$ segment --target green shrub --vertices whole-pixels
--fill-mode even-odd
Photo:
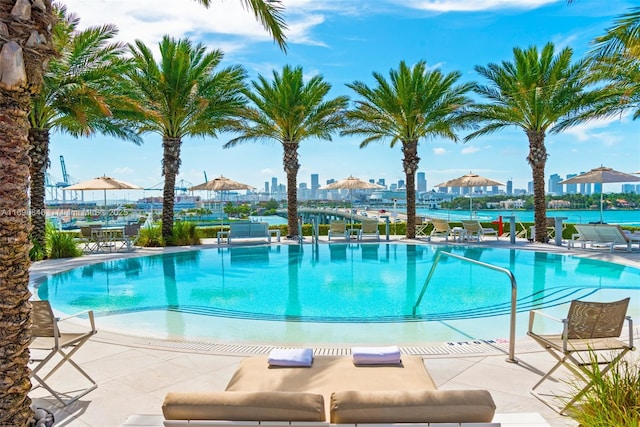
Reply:
[[[38,242],[32,239],[31,240],[32,246],[29,252],[29,256],[32,262],[33,261],[39,261],[45,259],[47,255],[46,248],[47,247],[42,247]]]
[[[195,224],[189,222],[179,221],[174,224],[172,232],[172,237],[167,244],[174,246],[179,246],[200,245],[200,239],[198,231],[196,228]]]
[[[591,353],[590,358],[588,379],[593,381],[593,385],[585,394],[580,402],[572,411],[570,415],[583,427],[636,426],[640,426],[640,360],[632,361],[625,358],[611,368],[606,374],[602,373],[596,353]],[[582,389],[583,383],[577,383],[571,386],[574,390],[573,397]]]
[[[162,237],[162,232],[161,228],[158,224],[157,226],[147,227],[143,227],[140,229],[139,238],[136,244],[143,247],[162,247],[165,245],[164,241]]]
[[[47,235],[48,257],[53,259],[58,258],[66,258],[82,256],[82,250],[78,247],[74,237],[72,234],[55,231],[51,232],[47,231]]]

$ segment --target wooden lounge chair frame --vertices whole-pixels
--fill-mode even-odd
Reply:
[[[77,400],[97,388],[97,383],[76,363],[72,359],[75,353],[96,333],[93,311],[82,312],[60,319],[54,316],[50,303],[44,299],[36,301],[31,301],[32,307],[32,317],[31,340],[29,347],[31,356],[30,363],[37,363],[31,372],[31,376],[38,384],[34,388],[41,386],[51,393],[51,395],[65,406]],[[66,363],[73,367],[89,381],[90,385],[83,389],[74,391],[72,395],[65,399],[68,393],[58,392],[47,384],[47,380]],[[69,319],[78,317],[87,314],[91,329],[78,332],[60,332],[59,323]],[[56,355],[62,357],[43,377],[41,371]]]
[[[627,352],[634,350],[633,337],[633,323],[631,317],[626,315],[630,297],[622,300],[613,302],[591,302],[575,300],[571,302],[567,317],[563,319],[557,319],[535,309],[530,312],[528,334],[532,338],[558,361],[532,388],[530,393],[547,405],[561,414],[565,414],[567,410],[580,400],[593,385],[593,381],[589,380],[589,367],[595,363],[606,366],[600,370],[601,375],[605,375]],[[537,391],[538,387],[550,378],[553,373],[562,366],[567,367],[585,386],[559,408],[547,396]],[[535,316],[543,316],[563,324],[562,334],[539,334],[534,331]],[[619,339],[625,320],[628,324],[629,334],[628,343]],[[594,362],[593,354],[598,356]]]

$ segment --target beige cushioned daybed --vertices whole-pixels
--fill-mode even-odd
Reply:
[[[259,425],[260,421],[282,421],[277,425],[326,426],[333,424],[363,425],[368,424],[419,423],[424,426],[445,423],[450,426],[500,426],[492,421],[495,411],[495,403],[487,390],[437,390],[420,357],[403,355],[401,365],[354,366],[351,357],[315,357],[311,367],[269,367],[266,356],[244,358],[223,392],[172,392],[167,394],[162,407],[166,426],[208,425],[243,426]]]

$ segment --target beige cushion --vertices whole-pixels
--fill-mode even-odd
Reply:
[[[240,420],[251,421],[325,421],[324,401],[322,395],[309,393],[281,392],[226,392],[193,392],[187,393],[171,392],[166,395],[162,407],[164,418],[168,420],[225,420],[236,421]]]
[[[474,422],[490,422],[493,418],[496,406],[489,392],[485,390],[416,390],[414,391],[348,391],[336,392],[331,395],[330,418],[330,423],[416,423],[435,422],[451,423]]]
[[[422,357],[402,355],[402,364],[398,365],[355,366],[351,357],[316,356],[311,367],[295,368],[268,367],[267,356],[256,356],[243,359],[226,387],[227,391],[281,391],[323,394],[326,404],[326,419],[329,419],[329,401],[333,392],[352,390],[415,390],[436,389],[435,383],[425,368]]]

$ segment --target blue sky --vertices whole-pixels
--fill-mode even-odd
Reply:
[[[410,64],[423,60],[446,73],[459,70],[463,81],[483,81],[473,67],[512,59],[513,47],[542,46],[551,40],[557,48],[572,47],[576,59],[588,52],[591,40],[613,24],[615,18],[634,6],[632,1],[577,0],[570,4],[561,0],[285,0],[289,45],[287,54],[282,53],[249,14],[242,9],[240,0],[213,0],[209,10],[190,0],[65,0],[68,10],[80,16],[82,27],[112,23],[120,28],[119,39],[127,43],[139,38],[154,48],[165,33],[178,38],[185,36],[225,52],[224,64],[242,64],[253,78],[259,74],[268,76],[286,64],[301,66],[307,76],[321,74],[332,86],[331,96],[355,94],[344,85],[357,80],[371,84],[373,71],[386,75],[403,60]],[[419,145],[420,171],[425,172],[429,187],[472,171],[502,182],[512,179],[515,188],[524,188],[531,179],[531,169],[526,161],[528,142],[525,133],[515,127],[465,143],[440,139],[422,140]],[[160,136],[148,134],[142,146],[98,135],[87,139],[75,139],[65,134],[53,134],[51,146],[51,176],[62,179],[59,157],[64,156],[68,174],[77,182],[105,174],[148,188],[162,188]],[[549,154],[545,179],[555,173],[565,176],[603,165],[628,173],[640,171],[640,123],[624,116],[585,124],[558,135],[548,135],[546,142]],[[273,177],[285,183],[282,165],[282,149],[278,143],[248,143],[223,151],[222,146],[231,136],[222,134],[216,139],[185,139],[182,148],[182,165],[178,178],[188,186],[203,183],[205,171],[209,179],[222,175],[262,188]],[[319,173],[320,183],[353,175],[363,179],[384,178],[388,184],[404,179],[400,146],[390,148],[388,142],[371,144],[361,150],[359,138],[335,135],[332,141],[306,140],[301,144],[299,182],[310,183],[310,174]],[[160,195],[160,190],[120,194],[133,200],[141,196]],[[604,191],[619,191],[621,184],[606,184]],[[103,194],[85,194],[85,200],[102,200]]]

